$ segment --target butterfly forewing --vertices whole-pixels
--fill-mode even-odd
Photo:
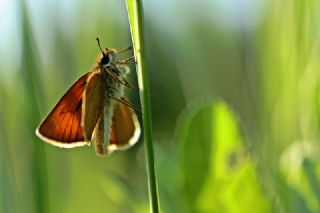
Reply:
[[[96,152],[99,155],[104,155],[108,153],[107,148],[107,146],[104,141],[105,141],[105,127],[104,116],[101,116],[100,119],[99,119],[96,127],[94,133],[95,144]],[[106,134],[108,134],[107,132]]]
[[[81,125],[82,109],[83,95],[86,85],[87,79],[90,73],[87,73],[79,78],[59,101],[55,107],[37,129],[36,134],[42,139],[47,142],[57,146],[68,148],[85,145],[90,143],[90,141],[84,139],[83,130]]]
[[[90,141],[92,138],[92,134],[95,127],[97,123],[99,118],[103,115],[103,106],[105,102],[104,91],[106,87],[102,77],[100,73],[98,72],[94,72],[88,77],[87,84],[84,94],[83,101],[84,99],[82,118],[82,125],[84,129],[84,139]]]

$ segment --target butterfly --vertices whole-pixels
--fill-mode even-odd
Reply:
[[[80,77],[61,98],[49,114],[36,129],[36,135],[44,141],[56,146],[64,148],[70,148],[89,145],[94,141],[97,155],[102,155],[110,153],[115,150],[123,150],[129,148],[137,142],[141,133],[140,125],[134,109],[139,109],[128,102],[124,95],[124,87],[134,88],[126,81],[125,77],[129,74],[130,70],[128,66],[133,57],[123,61],[118,61],[118,54],[129,49],[129,48],[119,52],[115,49],[109,48],[102,50],[99,39],[97,38],[98,45],[101,52],[98,56],[96,62],[89,72]]]

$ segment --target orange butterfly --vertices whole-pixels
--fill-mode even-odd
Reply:
[[[128,148],[137,142],[141,132],[139,122],[131,104],[124,98],[124,86],[131,87],[125,79],[125,76],[130,72],[128,65],[132,58],[122,61],[118,61],[117,57],[118,53],[115,49],[107,49],[104,51],[101,49],[99,39],[97,38],[98,44],[101,51],[94,66],[90,71],[79,78],[64,95],[49,114],[39,126],[36,131],[37,136],[43,140],[58,147],[71,148],[86,145],[90,145],[90,141],[94,139],[97,154],[102,155],[116,150],[120,150]]]

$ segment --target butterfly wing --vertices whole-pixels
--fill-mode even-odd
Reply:
[[[110,136],[110,141],[108,146],[108,150],[110,151],[117,150],[123,150],[128,148],[135,144],[138,140],[141,133],[140,125],[136,115],[133,109],[128,106],[121,103],[117,103],[115,106],[112,120],[112,124]]]
[[[104,90],[106,87],[100,72],[93,72],[88,78],[86,87],[83,98],[84,102],[82,109],[83,111],[82,121],[82,125],[84,129],[84,138],[89,141],[91,140],[94,129],[97,124],[98,120],[103,114],[103,105],[105,101]]]
[[[109,132],[105,132],[105,117],[103,116],[102,115],[98,121],[98,122],[94,131],[95,146],[97,155],[104,155],[110,152],[108,152],[106,144],[103,142],[107,139],[105,139],[105,134],[109,134]]]
[[[83,95],[86,85],[87,79],[90,73],[87,73],[79,78],[71,87],[59,101],[54,108],[36,130],[36,134],[43,140],[56,146],[67,148],[69,148],[86,145],[90,145],[90,140],[85,140],[81,124],[82,110]]]

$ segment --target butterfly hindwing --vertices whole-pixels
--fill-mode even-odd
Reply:
[[[126,105],[121,103],[117,103],[114,109],[114,113],[112,119],[112,123],[109,143],[108,148],[109,151],[117,150],[121,150],[129,148],[137,142],[140,135],[141,131],[138,119],[133,109]]]

